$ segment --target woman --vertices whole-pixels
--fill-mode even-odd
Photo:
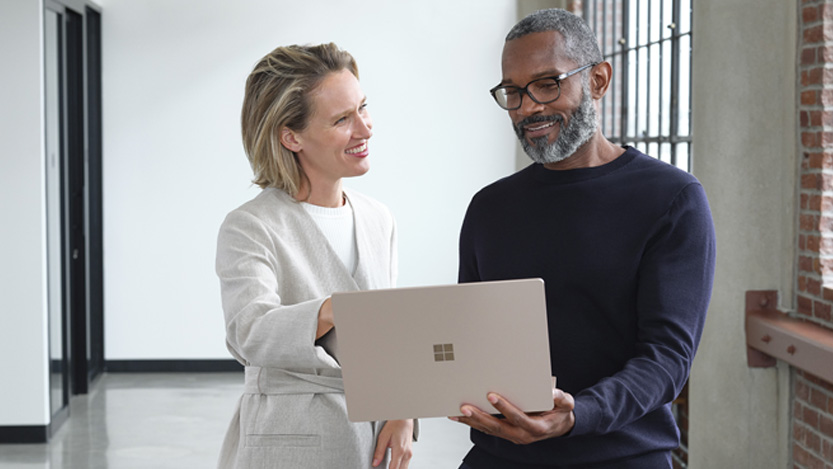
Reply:
[[[393,287],[396,275],[395,224],[387,208],[375,200],[342,187],[342,178],[362,175],[369,170],[367,141],[373,133],[365,97],[359,85],[357,65],[351,55],[333,45],[278,47],[257,64],[247,80],[242,113],[243,142],[255,176],[254,181],[263,189],[255,198],[228,214],[219,232],[216,267],[220,281],[229,351],[245,366],[245,390],[223,444],[220,468],[370,468],[386,462],[386,449],[390,449],[390,469],[408,468],[414,429],[413,420],[353,423],[347,419],[330,298],[331,292]]]

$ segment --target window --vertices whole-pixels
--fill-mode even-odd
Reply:
[[[585,0],[583,7],[583,16],[598,37],[603,56],[613,66],[613,81],[602,103],[601,122],[603,132],[612,142],[631,146],[689,172],[691,165],[691,47],[692,43],[691,20],[691,0]]]

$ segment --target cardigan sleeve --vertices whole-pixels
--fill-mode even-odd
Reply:
[[[316,298],[292,304],[284,304],[279,293],[282,288],[290,287],[304,279],[287,278],[275,253],[273,237],[262,221],[250,213],[243,211],[233,211],[226,219],[221,227],[218,239],[216,262],[216,271],[220,281],[222,301],[225,319],[227,346],[236,359],[245,365],[289,369],[304,369],[326,367],[339,368],[336,360],[321,347],[314,344],[319,310],[326,297]]]

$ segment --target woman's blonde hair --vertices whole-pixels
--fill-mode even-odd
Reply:
[[[284,127],[294,131],[302,131],[306,128],[312,111],[309,96],[328,74],[346,69],[358,78],[358,69],[354,58],[347,52],[340,49],[332,43],[313,46],[294,45],[277,48],[260,60],[247,79],[241,116],[243,144],[254,173],[253,182],[262,188],[271,187],[282,189],[292,196],[296,195],[306,177],[294,153],[280,143],[280,132]]]

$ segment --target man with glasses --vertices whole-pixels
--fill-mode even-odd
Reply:
[[[553,411],[526,415],[495,390],[487,396],[495,409],[479,409],[465,404],[456,420],[472,427],[473,446],[460,468],[482,469],[603,468],[672,468],[670,453],[680,442],[670,404],[685,385],[703,328],[713,280],[715,253],[714,229],[705,192],[694,176],[628,147],[619,147],[605,138],[597,124],[597,106],[609,87],[612,74],[611,65],[603,60],[593,33],[581,19],[563,10],[542,10],[520,21],[507,35],[502,58],[502,82],[490,91],[498,105],[507,111],[519,140],[534,164],[481,190],[472,200],[460,233],[460,282],[537,277],[545,279],[552,369],[559,388],[553,390]]]

